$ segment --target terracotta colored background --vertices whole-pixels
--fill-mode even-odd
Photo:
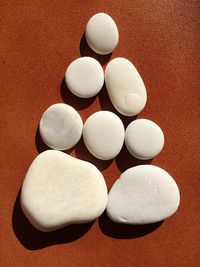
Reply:
[[[88,0],[83,1],[53,0],[20,1],[1,0],[0,5],[0,44],[1,146],[0,190],[1,202],[0,230],[1,234],[0,248],[1,266],[150,266],[199,266],[199,241],[200,179],[199,175],[200,163],[199,151],[200,147],[200,82],[200,2],[191,0],[151,1],[137,0],[100,1]],[[19,204],[19,191],[26,172],[32,160],[42,151],[46,149],[37,132],[38,123],[43,112],[49,105],[64,101],[77,109],[84,120],[95,111],[105,109],[114,111],[104,87],[98,97],[86,100],[77,98],[69,93],[63,81],[64,72],[69,63],[81,55],[90,55],[95,57],[105,66],[109,59],[119,56],[127,57],[134,63],[144,80],[148,91],[148,105],[138,117],[151,119],[158,123],[164,131],[166,139],[165,147],[162,153],[151,162],[164,168],[176,179],[181,191],[181,206],[174,216],[162,223],[149,226],[133,227],[117,225],[109,221],[105,214],[93,223],[79,226],[73,226],[48,234],[41,233],[32,227],[23,216]],[[102,57],[94,54],[86,45],[83,34],[85,26],[90,16],[103,10],[112,16],[118,25],[120,36],[119,45],[112,55]],[[82,141],[73,149],[68,152],[73,155],[93,162],[103,173],[109,188],[122,171],[129,167],[144,163],[135,159],[129,155],[125,148],[115,160],[107,162],[96,160],[89,154]],[[126,125],[133,119],[120,116]]]

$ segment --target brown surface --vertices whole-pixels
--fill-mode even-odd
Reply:
[[[200,38],[200,2],[191,0],[153,1],[138,0],[102,1],[80,1],[56,0],[16,1],[2,0],[0,4],[0,40],[1,132],[1,173],[0,177],[1,215],[0,223],[1,239],[0,266],[153,266],[199,266],[199,218],[200,202],[199,165],[200,97],[199,79],[200,67],[200,52],[199,48]],[[129,58],[136,66],[144,79],[148,92],[148,105],[138,117],[151,119],[158,123],[164,131],[166,139],[165,147],[162,153],[151,162],[164,168],[176,179],[181,191],[181,206],[175,215],[161,224],[143,227],[124,227],[113,224],[104,215],[94,223],[81,226],[74,226],[49,234],[43,234],[35,230],[25,219],[19,207],[19,198],[16,199],[26,172],[32,160],[45,148],[36,131],[42,113],[51,104],[63,101],[72,105],[79,111],[84,120],[95,111],[102,109],[114,110],[104,88],[96,98],[85,100],[74,97],[66,89],[63,80],[64,71],[70,62],[81,55],[93,55],[104,64],[111,58],[122,56]],[[111,56],[99,57],[90,51],[82,37],[86,23],[91,15],[101,11],[107,12],[114,18],[119,28],[120,40],[118,47]],[[135,160],[124,150],[114,161],[104,162],[94,159],[86,150],[82,141],[69,153],[93,162],[102,170],[109,188],[122,171],[128,167],[143,163]],[[131,120],[123,118],[125,125]]]

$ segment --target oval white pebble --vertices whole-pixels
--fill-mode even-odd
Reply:
[[[140,75],[134,65],[128,60],[124,58],[119,57],[110,61],[107,66],[105,70],[105,81],[108,93],[112,103],[117,110],[122,114],[128,116],[133,116],[137,114],[142,111],[142,110],[146,104],[147,98],[146,89],[142,79]]]
[[[97,159],[107,160],[112,159],[117,156],[121,149],[123,145],[124,139],[124,127],[122,122],[120,118],[115,114],[109,111],[100,111],[91,115],[86,121],[83,128],[83,138],[86,146],[90,153],[94,155]]]
[[[46,145],[54,149],[60,150],[64,150],[72,148],[80,139],[82,134],[83,124],[82,120],[78,112],[72,107],[66,104],[60,103],[50,106],[44,113],[40,121],[39,128],[40,134],[42,139]]]
[[[21,206],[24,213],[30,222],[38,229],[46,232],[55,230],[71,224],[76,224],[85,223],[93,220],[101,215],[105,209],[107,202],[107,189],[105,181],[99,170],[91,163],[74,158],[60,151],[48,150],[37,156],[29,168],[22,186],[21,195]]]
[[[126,130],[125,135],[125,143],[128,150],[133,156],[139,159],[145,160],[150,159],[154,157],[160,153],[164,145],[164,135],[161,129],[157,124],[150,120],[144,119],[137,119],[129,124]]]
[[[109,192],[107,208],[107,213],[110,219],[117,223],[132,224],[147,224],[161,221],[169,217],[176,212],[180,201],[180,195],[178,187],[173,178],[164,170],[158,167],[150,165],[140,165],[126,170],[114,184]]]
[[[111,53],[116,47],[118,43],[119,37],[119,35],[117,27],[114,21],[108,14],[104,13],[97,13],[91,17],[87,24],[85,32],[85,37],[89,46],[93,50],[97,53],[102,55]]]
[[[104,82],[104,74],[103,69],[99,62],[95,59],[90,57],[83,57],[77,59],[70,64],[67,69],[65,73],[65,79],[68,89],[75,95],[79,97],[86,98],[88,98],[94,96],[100,91],[103,86]]]

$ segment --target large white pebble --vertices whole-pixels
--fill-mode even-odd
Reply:
[[[117,156],[121,149],[123,145],[124,139],[124,127],[122,122],[120,118],[115,114],[109,111],[100,111],[91,115],[86,121],[83,128],[83,138],[86,146],[90,153],[94,155],[97,159],[108,160],[112,159]]]
[[[180,195],[178,187],[173,178],[164,170],[158,167],[150,165],[140,165],[126,170],[114,184],[109,193],[107,208],[107,213],[111,220],[118,223],[131,224],[145,224],[154,223],[165,219],[175,213],[179,205],[180,199]]]
[[[50,106],[44,113],[40,121],[39,128],[40,134],[42,139],[46,145],[54,149],[60,150],[64,150],[72,148],[76,144],[77,144],[80,139],[82,134],[83,124],[82,120],[78,112],[72,107],[66,104],[60,103]]]
[[[119,37],[119,35],[117,27],[114,21],[108,14],[104,13],[97,13],[91,17],[87,24],[85,32],[85,36],[88,44],[92,50],[93,50],[97,53],[102,55],[111,53],[116,47],[118,43]]]
[[[65,79],[68,89],[75,95],[79,97],[86,98],[87,98],[91,97],[95,95],[100,91],[103,86],[104,82],[104,74],[103,69],[99,62],[95,59],[91,57],[83,57],[77,59],[70,64],[67,69],[65,73]]]
[[[164,145],[164,135],[161,129],[157,124],[150,120],[144,119],[137,119],[129,124],[126,130],[125,135],[125,143],[128,150],[132,155],[139,159],[145,160],[150,159],[154,157],[160,153]]]
[[[60,151],[48,150],[37,156],[30,166],[23,183],[21,193],[21,206],[24,213],[30,222],[38,229],[46,232],[55,230],[71,224],[77,224],[89,222],[100,216],[103,212],[107,203],[107,189],[104,178],[98,169],[92,164],[72,157]]]
[[[105,81],[108,93],[112,103],[117,110],[122,114],[128,116],[133,116],[141,112],[145,105],[147,100],[146,88],[140,75],[134,65],[128,60],[122,57],[118,57],[110,61],[107,66],[105,70]]]

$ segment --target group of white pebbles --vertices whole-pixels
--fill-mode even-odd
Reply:
[[[51,105],[44,113],[40,121],[39,129],[42,140],[53,150],[48,150],[37,156],[30,166],[23,183],[21,194],[21,207],[28,220],[38,229],[46,232],[55,230],[71,224],[77,224],[89,222],[99,217],[105,209],[110,219],[117,223],[132,224],[145,224],[154,223],[166,219],[176,211],[179,205],[180,197],[178,186],[172,177],[164,170],[159,167],[151,165],[142,165],[130,168],[121,174],[120,178],[116,180],[109,192],[102,174],[94,165],[86,161],[80,160],[60,151],[69,149],[76,145],[82,136],[86,147],[93,156],[101,160],[109,160],[114,158],[119,154],[124,142],[130,154],[139,159],[151,159],[160,153],[164,145],[164,136],[160,127],[152,121],[145,119],[137,119],[131,122],[125,130],[123,123],[117,115],[109,111],[99,111],[93,114],[83,123],[79,113],[72,107],[63,103]],[[146,88],[138,71],[130,61],[121,57],[112,59],[106,66],[105,75],[102,67],[96,59],[89,57],[83,57],[75,60],[68,67],[65,74],[65,79],[68,89],[75,95],[82,98],[88,98],[96,95],[103,88],[104,80],[111,101],[118,112],[126,116],[133,116],[139,113],[145,106],[147,99]],[[118,44],[119,36],[117,26],[111,17],[104,13],[98,13],[91,17],[86,27],[85,37],[91,49],[100,54],[110,54]]]

